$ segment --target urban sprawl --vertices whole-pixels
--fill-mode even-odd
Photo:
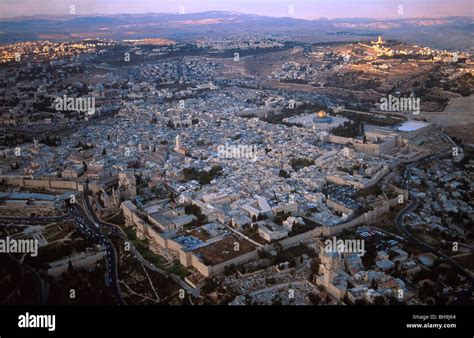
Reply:
[[[379,37],[369,42],[307,44],[279,35],[244,35],[220,39],[203,39],[193,43],[162,39],[127,40],[90,39],[72,42],[34,41],[0,46],[0,159],[0,236],[9,240],[35,240],[39,247],[37,257],[20,253],[1,254],[0,281],[3,302],[16,303],[22,284],[30,287],[20,293],[27,301],[43,303],[298,305],[323,304],[452,304],[472,302],[473,240],[472,138],[463,139],[462,124],[473,123],[472,114],[459,108],[472,102],[473,54],[438,50]],[[49,292],[37,285],[47,283]]]

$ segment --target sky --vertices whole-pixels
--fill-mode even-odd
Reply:
[[[474,16],[474,0],[0,0],[0,18],[35,15],[39,14],[58,15],[69,14],[70,6],[75,6],[75,12],[79,15],[101,14],[142,13],[178,13],[181,8],[186,13],[192,13],[208,11],[229,11],[278,17],[285,16],[291,16],[308,19],[321,17],[332,18],[398,18],[460,16]],[[399,6],[403,6],[401,14]]]

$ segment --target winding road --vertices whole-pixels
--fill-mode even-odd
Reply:
[[[415,210],[419,206],[419,201],[413,194],[409,192],[409,204],[397,214],[395,221],[396,226],[405,236],[408,240],[424,250],[426,250],[444,259],[456,269],[460,275],[464,276],[468,280],[471,285],[469,289],[460,293],[468,297],[472,297],[474,288],[474,279],[472,275],[459,264],[449,256],[445,254],[440,250],[428,244],[412,235],[403,223],[404,216]],[[410,169],[417,164],[431,160],[435,160],[437,161],[442,157],[447,156],[450,150],[436,155],[431,155],[409,164],[406,168],[404,175],[404,181],[403,185],[408,191],[409,182],[411,175]],[[447,142],[456,145],[450,138],[445,138]]]
[[[92,222],[98,227],[102,226],[103,227],[112,229],[111,235],[115,235],[120,237],[130,245],[130,249],[137,259],[145,266],[151,270],[161,274],[167,278],[170,278],[181,286],[187,293],[193,295],[195,298],[200,296],[200,288],[193,288],[187,284],[178,276],[174,274],[165,271],[157,267],[143,257],[133,244],[128,238],[123,229],[118,226],[117,225],[100,220],[93,210],[89,202],[88,197],[88,191],[86,188],[84,196],[84,208],[89,217],[91,222]]]

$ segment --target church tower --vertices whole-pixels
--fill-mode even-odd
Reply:
[[[179,135],[177,135],[175,139],[175,149],[173,149],[177,152],[179,152],[181,148],[181,140]]]

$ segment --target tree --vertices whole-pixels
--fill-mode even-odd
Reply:
[[[277,253],[280,254],[283,252],[283,247],[281,243],[280,242],[276,242],[274,247]]]
[[[211,278],[206,278],[205,283],[202,288],[201,290],[206,294],[210,293],[216,290],[217,286],[217,285],[213,279]]]
[[[70,259],[68,262],[68,274],[72,273],[74,270],[74,266],[73,268],[72,262]]]
[[[196,216],[197,219],[199,224],[204,222],[206,218],[205,215],[202,214],[202,211],[200,207],[199,206],[192,204],[188,204],[190,205],[186,205],[184,209],[186,214],[191,214],[195,216]]]
[[[422,288],[424,295],[428,297],[433,297],[435,295],[435,291],[431,283],[428,282],[424,282],[426,283],[423,283]]]
[[[313,273],[317,274],[319,271],[319,267],[321,262],[320,261],[319,257],[317,257],[313,259],[311,263],[310,270]]]
[[[282,306],[282,304],[281,299],[277,298],[278,299],[273,300],[272,305],[273,306]]]
[[[399,299],[395,297],[391,296],[393,297],[388,298],[388,304],[391,305],[399,305],[401,304]]]
[[[290,177],[286,171],[282,169],[280,169],[279,173],[279,177],[288,178]]]
[[[102,153],[102,154],[104,157],[107,153],[105,148],[103,148]]]
[[[364,255],[362,258],[363,263],[366,268],[368,268],[374,265],[375,263],[375,259],[377,254],[377,250],[373,241],[369,241]]]
[[[175,203],[175,197],[173,192],[171,192],[169,193],[169,197],[171,201],[171,202]]]
[[[259,251],[258,249],[258,255],[259,259],[266,259],[270,257],[270,254],[266,251],[264,249],[260,249]]]
[[[224,274],[225,276],[229,276],[233,274],[235,271],[235,267],[233,264],[229,266],[225,266],[224,270]]]
[[[380,296],[376,296],[374,299],[374,305],[383,305],[384,303],[384,297]]]
[[[371,289],[377,290],[376,289],[378,288],[378,284],[374,278],[371,283]]]
[[[321,300],[321,298],[318,294],[314,293],[310,293],[308,296],[308,297],[310,301],[313,305],[317,305],[320,304]]]

